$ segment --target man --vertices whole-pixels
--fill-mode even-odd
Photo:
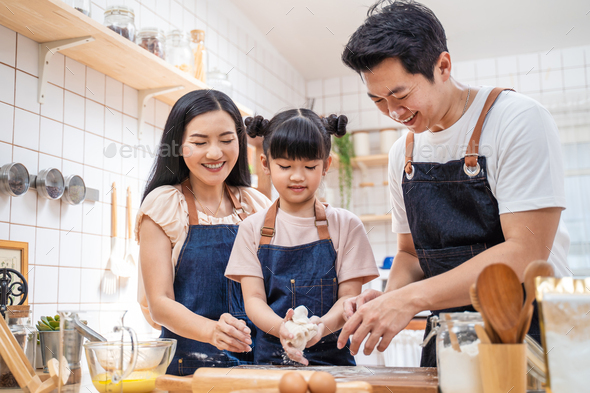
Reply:
[[[444,28],[431,10],[417,2],[381,0],[370,9],[366,21],[351,37],[342,55],[343,62],[358,73],[366,84],[369,96],[381,112],[406,126],[411,131],[393,146],[389,155],[389,181],[392,206],[393,232],[397,233],[398,250],[390,274],[385,293],[369,290],[345,303],[345,318],[349,318],[340,335],[338,346],[343,348],[348,337],[353,334],[350,350],[354,354],[367,336],[364,353],[369,354],[376,348],[383,352],[392,340],[419,311],[430,310],[436,315],[440,312],[471,311],[469,289],[485,266],[499,262],[508,263],[522,281],[525,268],[531,261],[542,259],[552,263],[557,275],[568,275],[566,257],[570,239],[560,218],[565,202],[563,167],[557,127],[547,110],[534,100],[510,90],[465,86],[451,77],[451,57],[447,48]],[[434,339],[423,350],[421,367],[436,367]],[[540,336],[536,305],[529,334],[539,342]]]

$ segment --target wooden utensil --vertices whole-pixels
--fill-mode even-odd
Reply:
[[[116,273],[117,269],[116,250],[117,222],[117,206],[116,183],[112,182],[111,199],[111,251],[103,277],[102,289],[105,294],[110,295],[114,294],[116,291],[117,281],[117,277]]]
[[[365,382],[372,386],[373,393],[438,393],[438,381],[436,368],[421,368],[369,367],[362,366],[350,367],[337,366],[331,367],[299,367],[277,366],[241,366],[232,368],[199,368],[192,377],[180,377],[169,375],[164,375],[156,378],[156,389],[167,390],[171,393],[187,392],[198,393],[207,393],[213,385],[218,393],[229,393],[237,390],[260,389],[277,389],[281,378],[287,372],[298,371],[307,381],[315,371],[325,371],[333,375],[336,379],[339,393],[351,393],[350,389],[366,388]],[[351,382],[355,384],[343,384]]]
[[[492,343],[484,327],[478,324],[475,324],[475,330],[477,335],[479,339],[482,344],[490,344]]]
[[[456,334],[453,330],[453,323],[450,314],[445,314],[445,320],[447,321],[447,325],[450,339],[452,348],[457,352],[461,352],[460,343],[459,345],[458,339]]]
[[[500,343],[500,340],[493,328],[485,316],[481,311],[481,307],[479,303],[479,300],[477,296],[476,287],[475,282],[470,288],[470,296],[472,305],[476,311],[480,313],[484,322],[484,328],[487,335],[491,342],[492,343]]]
[[[490,265],[483,269],[477,279],[476,290],[482,313],[487,319],[504,344],[512,344],[517,342],[520,312],[523,304],[523,293],[520,281],[513,270],[507,265],[500,263]]]
[[[359,389],[349,389],[351,388],[343,389],[337,383],[337,388],[336,393],[357,393],[355,392],[361,393],[372,392],[372,388],[371,385],[365,382],[359,382]],[[262,389],[241,389],[232,391],[231,393],[280,393],[280,390],[277,388],[264,388]]]
[[[11,332],[4,318],[0,318],[0,355],[12,373],[17,382],[22,389],[31,393],[47,393],[55,389],[58,385],[60,372],[58,371],[59,367],[59,362],[55,359],[48,360],[48,366],[50,377],[43,382],[41,380],[26,357],[24,352]],[[67,370],[63,370],[62,376],[64,383],[68,379],[70,372]],[[64,363],[66,358],[63,358]]]
[[[131,189],[130,187],[127,188],[126,213],[127,217],[125,247],[125,256],[121,267],[121,271],[119,272],[119,276],[124,277],[130,277],[135,270],[135,261],[132,252],[131,253],[132,247],[131,243],[132,235],[132,204]]]
[[[530,327],[532,317],[534,309],[532,304],[535,298],[535,278],[539,276],[546,277],[550,277],[554,276],[554,270],[551,264],[543,260],[538,260],[530,263],[526,268],[524,274],[524,282],[526,294],[526,299],[520,313],[519,320],[519,324],[517,342],[522,343]]]

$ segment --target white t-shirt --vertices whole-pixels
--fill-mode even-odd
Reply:
[[[535,100],[515,92],[504,91],[499,96],[484,122],[478,153],[487,157],[487,178],[492,192],[498,202],[500,215],[552,207],[566,207],[563,161],[557,127],[549,112]],[[471,135],[492,87],[482,86],[466,113],[455,124],[444,130],[432,133],[427,131],[414,136],[413,161],[444,163],[464,157]],[[410,233],[402,191],[402,179],[405,160],[405,135],[394,144],[389,154],[389,181],[392,206],[392,228],[394,233]],[[567,276],[572,275],[567,266],[567,256],[570,240],[561,218],[548,261],[554,264],[556,276]]]

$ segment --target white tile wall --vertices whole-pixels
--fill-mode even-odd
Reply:
[[[126,187],[131,186],[134,197],[134,213],[139,206],[139,199],[153,161],[156,149],[171,107],[153,98],[148,104],[143,139],[137,140],[138,91],[58,53],[52,57],[48,70],[45,105],[37,103],[38,63],[38,44],[0,25],[0,155],[4,160],[0,165],[13,160],[23,163],[33,175],[48,167],[60,168],[64,175],[80,174],[87,185],[100,191],[100,201],[71,206],[61,201],[50,201],[42,198],[33,190],[18,199],[0,195],[0,239],[28,241],[30,249],[30,302],[33,306],[35,317],[55,313],[58,308],[98,309],[111,307],[132,309],[140,332],[151,332],[138,315],[136,300],[137,280],[117,280],[117,293],[109,297],[101,293],[101,283],[110,251],[110,184],[116,179],[119,192],[119,217],[124,217]],[[193,0],[129,0],[128,4],[135,8],[137,28],[155,24],[167,31],[174,28],[186,30],[200,28],[206,30],[209,53],[213,63],[230,73],[236,101],[265,116],[271,116],[281,108],[301,106],[305,100],[305,82],[243,14],[228,0],[217,1]],[[100,23],[108,0],[92,0],[92,17]],[[103,149],[113,144],[117,154],[113,158],[106,157]],[[122,145],[133,153],[127,159],[120,156]],[[125,219],[119,219],[119,235],[124,236]],[[340,83],[336,77],[337,92]]]

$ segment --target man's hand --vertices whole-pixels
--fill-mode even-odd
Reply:
[[[391,341],[399,332],[405,328],[418,311],[414,307],[410,306],[402,293],[403,289],[387,293],[377,297],[357,308],[356,312],[347,322],[344,326],[340,334],[338,341],[338,348],[340,349],[344,347],[350,335],[353,334],[350,347],[350,350],[353,355],[358,353],[359,348],[364,339],[370,334],[369,338],[365,344],[364,354],[368,356],[372,353],[376,345],[379,343],[378,350],[382,352],[388,347]],[[374,295],[379,291],[375,291],[371,293]]]
[[[345,300],[343,307],[343,317],[345,321],[348,321],[358,309],[366,303],[384,294],[379,291],[371,289],[366,289],[362,294]]]

